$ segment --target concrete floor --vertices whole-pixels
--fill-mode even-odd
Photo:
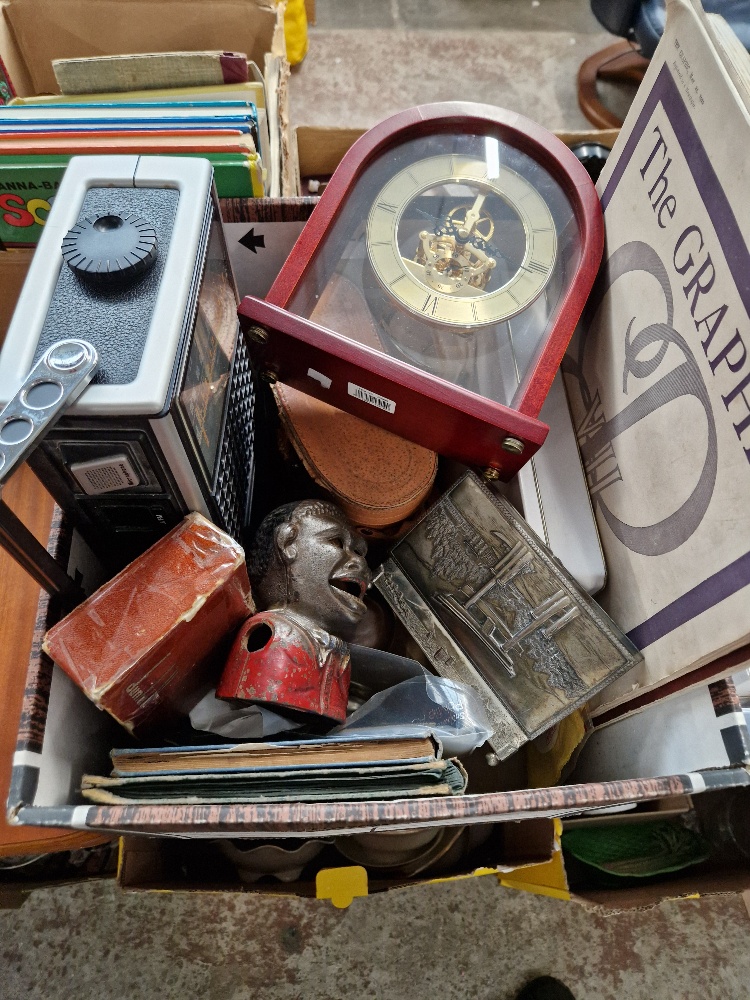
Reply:
[[[418,887],[354,901],[347,911],[314,900],[223,894],[120,894],[110,882],[34,892],[19,912],[0,912],[0,996],[8,1000],[284,1000],[511,1000],[524,982],[540,974],[554,974],[569,984],[578,1000],[743,1000],[750,994],[750,920],[739,896],[664,904],[647,911],[608,916],[588,912],[580,905],[500,888],[492,875],[456,883]]]
[[[306,60],[294,71],[291,90],[292,118],[295,124],[330,126],[342,125],[367,127],[405,107],[445,100],[477,101],[521,112],[551,130],[574,130],[591,128],[576,104],[576,74],[581,61],[614,41],[595,19],[586,0],[351,0],[317,0],[317,25],[311,32],[311,48]],[[614,111],[626,111],[630,95],[608,88],[607,99]]]
[[[421,887],[356,900],[347,911],[314,900],[231,894],[123,894],[109,881],[35,891],[19,911],[0,911],[0,999],[8,1000],[224,1000],[303,1000],[429,998],[433,1000],[508,1000],[534,975],[553,974],[565,979],[579,1000],[737,1000],[750,996],[750,921],[739,895],[666,903],[647,911],[613,915],[587,911],[582,906],[501,888],[493,876]],[[447,99],[478,100],[517,110],[554,129],[586,128],[575,101],[575,73],[582,58],[610,42],[581,0],[318,0],[318,25],[311,30],[310,54],[292,78],[292,112],[294,123],[365,126],[410,104]]]

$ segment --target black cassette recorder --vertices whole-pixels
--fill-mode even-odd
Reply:
[[[230,267],[209,160],[190,157],[96,156],[72,158],[47,219],[0,356],[0,402],[7,402],[48,347],[65,337],[83,338],[97,349],[101,364],[92,383],[28,459],[35,472],[97,553],[121,564],[136,556],[192,510],[201,512],[240,541],[249,516],[253,479],[253,378],[237,318],[237,294]]]

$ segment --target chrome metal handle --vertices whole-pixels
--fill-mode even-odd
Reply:
[[[93,378],[98,362],[97,350],[85,340],[67,339],[53,344],[33,367],[15,395],[0,413],[0,491],[12,474],[28,457],[61,416],[80,395]],[[83,595],[78,586],[53,559],[44,547],[0,498],[0,544],[48,593],[63,595],[71,599],[80,599]]]
[[[77,399],[93,378],[98,362],[97,350],[85,340],[69,339],[54,343],[33,367],[15,395],[0,413],[0,489],[15,470],[30,454],[69,406]]]

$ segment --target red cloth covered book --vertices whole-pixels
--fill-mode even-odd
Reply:
[[[254,611],[242,547],[200,514],[190,514],[175,528],[47,632],[43,648],[96,705],[108,712],[130,731],[150,731],[184,716],[220,673],[227,650],[240,624]]]

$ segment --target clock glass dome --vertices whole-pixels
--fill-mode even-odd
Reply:
[[[444,131],[405,140],[376,156],[360,174],[285,307],[367,347],[483,397],[513,407],[554,326],[566,290],[581,261],[582,243],[573,205],[557,179],[531,154],[494,135]]]

